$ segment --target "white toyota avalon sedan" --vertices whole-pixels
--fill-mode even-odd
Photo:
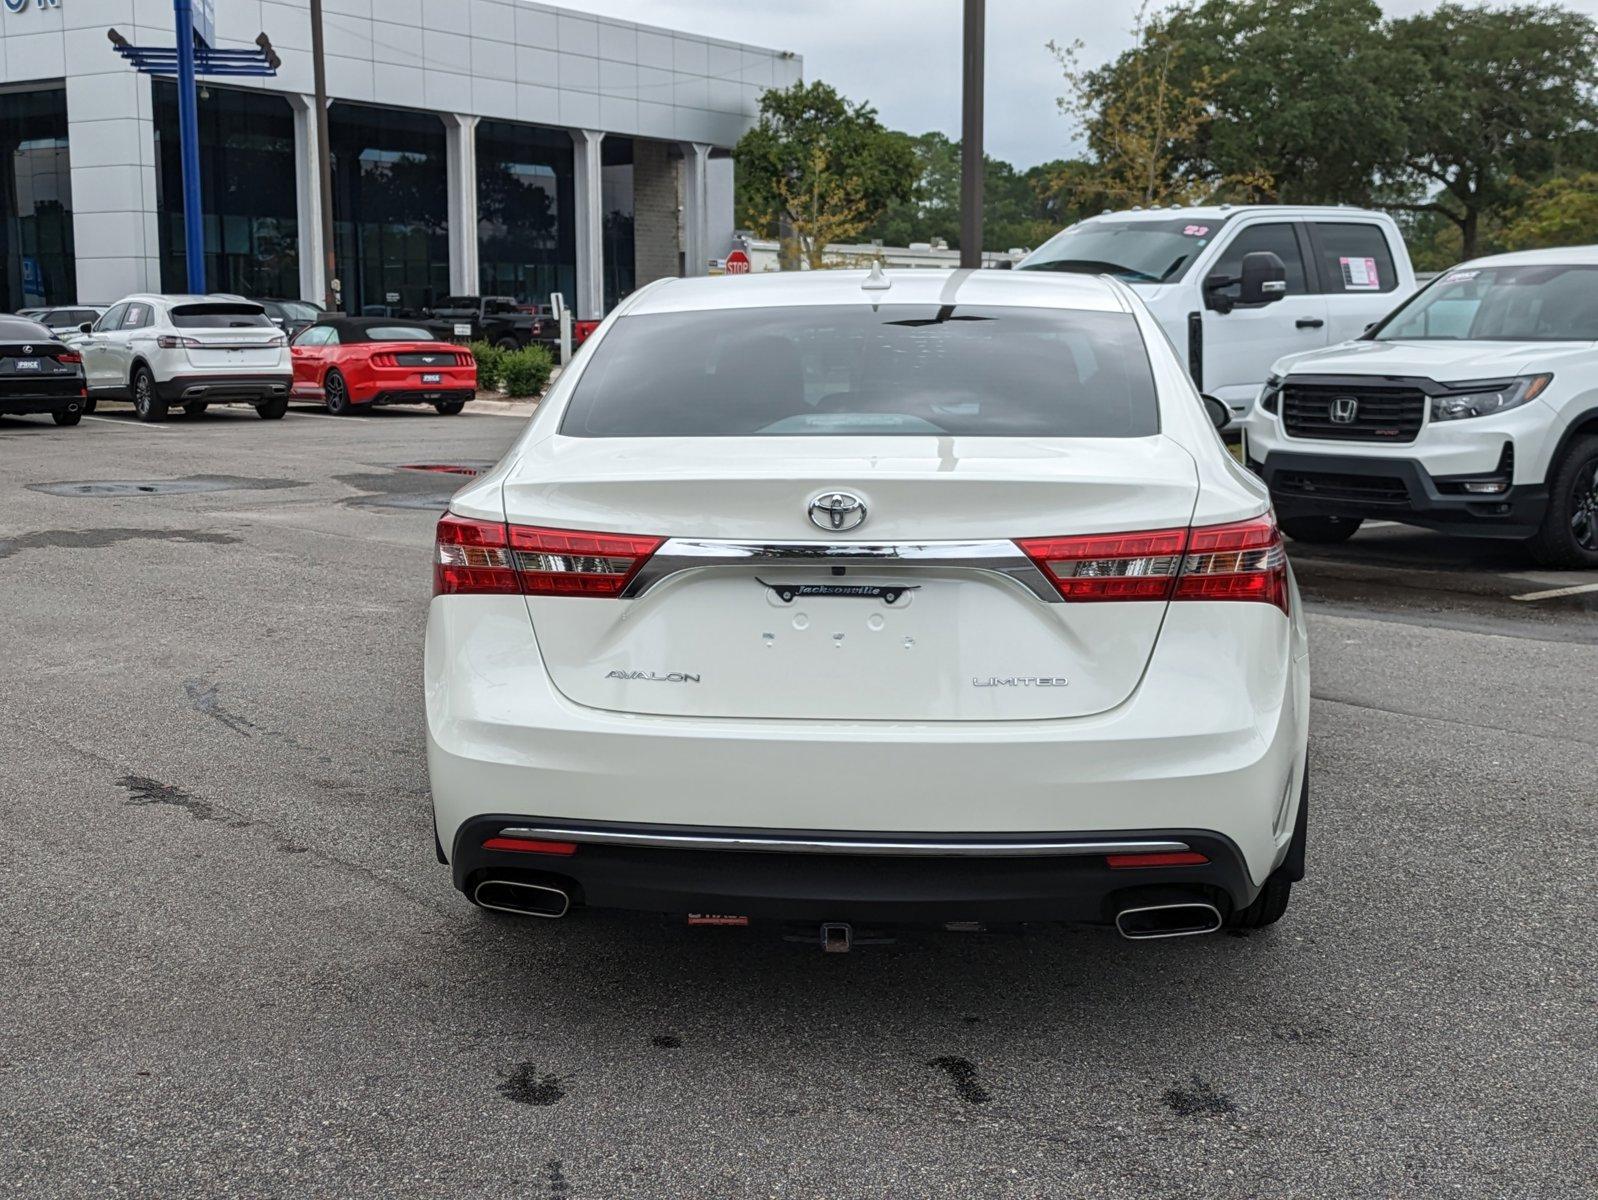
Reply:
[[[829,272],[659,282],[634,293],[596,332],[499,465],[460,491],[439,523],[425,656],[429,759],[440,858],[465,896],[482,907],[553,918],[585,907],[673,913],[699,923],[806,922],[829,948],[847,948],[853,926],[1061,921],[1112,924],[1129,937],[1171,936],[1276,922],[1304,868],[1308,662],[1299,598],[1262,483],[1233,463],[1167,339],[1131,291],[1109,278],[982,271]]]

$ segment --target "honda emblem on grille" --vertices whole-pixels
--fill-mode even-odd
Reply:
[[[1358,399],[1353,396],[1338,396],[1333,399],[1331,406],[1330,418],[1332,422],[1340,424],[1351,424],[1356,420],[1358,413]]]
[[[810,501],[808,512],[809,520],[819,528],[828,531],[844,531],[856,528],[863,523],[867,515],[866,505],[857,495],[841,492],[820,494]]]

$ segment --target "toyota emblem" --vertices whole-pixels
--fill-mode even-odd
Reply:
[[[867,517],[867,506],[858,496],[843,492],[822,493],[810,501],[808,515],[811,522],[820,529],[831,532],[842,532],[859,527]]]

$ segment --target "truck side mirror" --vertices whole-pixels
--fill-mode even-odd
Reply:
[[[1249,252],[1243,256],[1241,264],[1239,305],[1260,305],[1282,300],[1287,292],[1285,265],[1278,255],[1269,251]]]

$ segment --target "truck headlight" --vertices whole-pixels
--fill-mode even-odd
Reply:
[[[1256,405],[1267,413],[1275,414],[1278,410],[1279,401],[1282,384],[1282,379],[1274,375],[1269,375],[1264,383]]]
[[[1434,421],[1446,421],[1491,415],[1512,409],[1531,401],[1544,392],[1554,377],[1550,373],[1518,378],[1473,389],[1470,385],[1460,385],[1466,389],[1453,394],[1432,397],[1430,418]]]

